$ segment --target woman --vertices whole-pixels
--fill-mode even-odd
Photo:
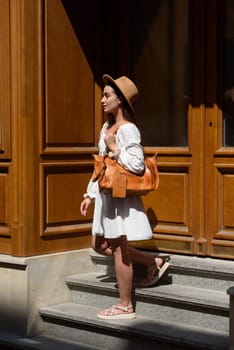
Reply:
[[[98,313],[98,317],[104,319],[135,318],[135,314],[132,303],[133,261],[147,266],[147,277],[141,282],[140,286],[144,287],[152,285],[159,279],[169,266],[168,262],[159,257],[155,257],[146,254],[130,246],[128,242],[132,240],[142,240],[152,238],[152,231],[144,209],[142,200],[140,196],[128,196],[125,198],[114,198],[109,194],[104,194],[99,191],[98,182],[90,181],[84,199],[81,203],[80,210],[82,215],[86,216],[90,205],[94,200],[95,204],[92,232],[93,236],[92,245],[94,250],[101,254],[108,256],[113,256],[117,282],[119,290],[119,300],[118,304]],[[101,129],[99,144],[99,154],[103,155],[108,154],[113,157],[123,166],[129,170],[138,174],[144,172],[144,156],[140,133],[136,125],[134,116],[133,103],[138,95],[138,90],[134,83],[127,77],[123,76],[115,80],[108,75],[103,75],[104,86],[102,101],[103,109],[108,118]]]

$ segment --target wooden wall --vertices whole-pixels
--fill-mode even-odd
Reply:
[[[97,151],[97,131],[102,121],[102,115],[99,105],[101,91],[94,78],[90,65],[67,12],[61,0],[0,0],[0,25],[1,29],[0,52],[0,68],[1,72],[0,115],[0,252],[20,256],[26,256],[82,248],[90,246],[90,232],[92,212],[84,219],[80,216],[79,209],[80,203],[92,170],[92,153]],[[96,40],[93,35],[88,40]]]
[[[107,9],[101,1],[94,1],[90,12],[90,2],[71,0],[0,0],[0,109],[0,253],[18,256],[28,256],[90,247],[92,212],[84,219],[79,212],[80,202],[93,168],[92,154],[97,152],[98,135],[103,119],[100,102],[102,86],[101,77],[105,71],[113,76],[132,71],[130,55],[131,7],[135,3],[121,0],[122,7],[114,8],[113,2]],[[160,189],[144,198],[144,203],[152,225],[153,239],[147,242],[138,242],[139,247],[176,253],[216,256],[232,259],[234,255],[233,184],[234,153],[232,147],[222,147],[222,105],[219,101],[220,82],[222,67],[218,59],[223,36],[219,27],[221,0],[211,1],[190,1],[189,19],[190,41],[188,46],[190,59],[189,77],[191,88],[188,112],[188,147],[157,147],[157,139],[144,149],[150,154],[159,148]],[[153,75],[144,71],[139,74],[146,79],[138,85],[141,92],[147,85],[147,78]],[[160,117],[156,112],[147,122],[153,131],[152,125],[156,125]],[[158,97],[159,86],[155,84],[152,89],[153,95]],[[158,66],[152,64],[153,73],[158,74]],[[177,133],[177,125],[170,132]],[[147,102],[143,100],[143,111]],[[127,3],[125,9],[123,17],[122,9]],[[126,54],[119,55],[120,50]]]

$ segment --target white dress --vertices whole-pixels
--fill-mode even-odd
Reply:
[[[93,182],[91,179],[88,185],[86,196],[88,196],[95,201],[94,215],[93,219],[92,232],[93,235],[101,235],[108,239],[115,238],[125,235],[128,241],[140,240],[144,240],[152,238],[152,230],[149,221],[145,212],[142,200],[140,196],[128,196],[124,198],[115,198],[110,195],[99,192],[98,182]],[[144,167],[144,156],[143,149],[141,145],[141,138],[139,130],[133,123],[126,123],[120,126],[116,134],[116,142],[120,151],[118,158],[118,162],[126,168],[137,173],[141,173]],[[100,135],[99,146],[99,154],[104,155],[108,152],[104,140],[105,131],[107,127],[107,123],[105,123],[102,128]]]

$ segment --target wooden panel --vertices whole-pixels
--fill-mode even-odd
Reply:
[[[189,181],[191,187],[190,206],[189,216],[192,223],[190,229],[195,241],[193,254],[206,255],[207,251],[206,246],[207,243],[204,231],[205,212],[204,207],[204,152],[205,148],[204,131],[204,116],[205,76],[205,70],[204,63],[206,43],[204,34],[206,29],[206,13],[205,2],[202,0],[196,0],[194,1],[189,1],[190,12],[189,17],[190,24],[189,43],[190,59],[188,69],[188,73],[190,77],[189,102],[189,124],[189,147],[192,154],[192,175]]]
[[[0,84],[0,158],[10,158],[10,38],[10,21],[9,4],[9,0],[0,0],[0,77],[1,75]]]
[[[145,209],[151,224],[153,232],[153,239],[148,241],[132,242],[133,246],[147,249],[188,254],[193,254],[195,249],[198,250],[201,255],[204,251],[203,243],[198,240],[197,245],[194,237],[193,226],[194,228],[192,213],[194,214],[194,209],[192,205],[194,197],[192,183],[193,169],[188,151],[183,156],[178,153],[173,163],[170,155],[161,155],[158,163],[160,174],[160,184],[158,190],[143,197]]]
[[[0,159],[10,157],[10,84],[10,39],[9,41],[10,33],[10,23],[9,0],[0,0],[0,77],[1,75],[0,84]],[[9,236],[9,194],[8,177],[9,179],[8,168],[1,166],[0,169],[0,236]]]
[[[156,194],[156,198],[155,199],[158,204],[157,207],[157,216],[159,222],[168,222],[187,225],[187,211],[186,209],[187,205],[187,201],[188,183],[188,179],[187,174],[165,173],[160,173],[160,186],[159,190]]]
[[[34,254],[36,245],[36,238],[38,234],[38,224],[39,220],[38,215],[39,209],[38,200],[39,194],[38,185],[39,179],[38,168],[38,153],[39,137],[38,133],[40,106],[40,87],[41,57],[39,54],[40,33],[41,34],[39,23],[41,16],[41,1],[15,0],[10,0],[10,19],[11,83],[10,95],[11,99],[11,117],[13,122],[11,126],[12,138],[12,155],[10,185],[9,187],[11,203],[10,210],[11,250],[11,255],[24,256]]]
[[[211,249],[211,255],[220,257],[221,258],[229,258],[233,260],[234,253],[234,249],[233,244],[231,244],[227,242],[221,242],[217,240],[213,240],[212,242]]]
[[[46,220],[48,224],[68,222],[76,222],[81,220],[82,218],[78,210],[84,189],[82,185],[84,181],[88,182],[90,175],[89,173],[75,173],[76,169],[73,169],[74,173],[66,174],[67,173],[48,174],[46,183],[47,205],[47,215]]]
[[[154,225],[154,232],[163,232],[181,235],[188,234],[189,229],[188,228],[189,224],[188,222],[189,202],[188,169],[180,169],[180,173],[171,167],[170,171],[160,171],[160,185],[158,191],[153,192],[145,197],[144,200],[145,208],[151,223]]]
[[[46,108],[45,137],[45,146],[57,147],[61,146],[70,147],[93,146],[95,141],[94,118],[94,81],[92,72],[80,43],[78,34],[70,20],[61,0],[46,0],[45,5],[45,87]],[[90,47],[94,47],[93,43],[89,42]]]
[[[233,217],[234,209],[234,203],[233,199],[234,187],[234,168],[231,164],[227,167],[225,167],[225,164],[216,164],[217,168],[216,170],[218,179],[217,204],[217,210],[218,214],[214,220],[215,224],[216,224],[215,229],[216,233],[213,238],[217,238],[225,240],[234,240],[234,215]]]
[[[83,193],[86,191],[86,187],[91,175],[92,164],[84,164],[68,163],[64,164],[52,163],[42,165],[41,172],[41,214],[41,235],[45,235],[45,236],[58,234],[61,235],[81,232],[90,229],[90,223],[92,220],[92,209],[85,218],[81,216],[79,208],[80,208],[80,203],[83,197]]]
[[[0,166],[0,236],[9,236],[9,195],[8,176],[9,178],[8,169],[6,168],[1,168]]]
[[[6,175],[1,173],[0,174],[0,224],[5,223],[6,221],[6,187]]]
[[[224,216],[223,224],[225,228],[233,228],[234,230],[234,202],[233,198],[234,190],[234,174],[230,175],[225,174],[227,175],[224,175],[223,183],[224,189],[223,187],[224,192],[223,205],[224,209],[223,218]],[[233,234],[234,236],[234,232],[233,230]]]

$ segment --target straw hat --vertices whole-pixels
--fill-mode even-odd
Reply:
[[[104,73],[103,77],[103,81],[105,85],[107,85],[111,83],[112,87],[114,85],[120,92],[126,101],[133,112],[134,112],[133,104],[139,94],[138,90],[136,86],[129,78],[125,76],[121,76],[120,78],[114,79],[110,76]]]

